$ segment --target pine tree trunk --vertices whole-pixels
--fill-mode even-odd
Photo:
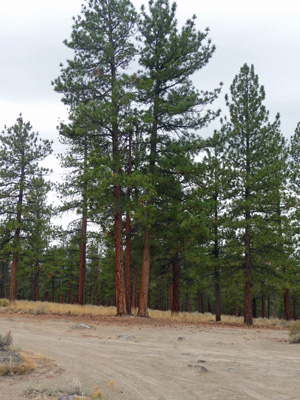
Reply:
[[[54,279],[53,277],[51,284],[51,300],[54,304],[55,285],[54,280]]]
[[[85,301],[85,284],[86,262],[86,246],[87,224],[87,212],[86,203],[83,208],[84,209],[82,219],[81,235],[80,252],[79,278],[78,291],[78,303],[82,305],[84,305]]]
[[[78,303],[84,306],[85,300],[85,285],[86,263],[86,255],[87,233],[87,214],[88,210],[87,189],[88,152],[87,135],[85,132],[84,139],[84,156],[83,165],[83,181],[82,204],[82,222],[81,226],[80,249],[79,277],[78,288]]]
[[[201,313],[204,314],[205,312],[204,296],[204,291],[202,291],[201,294]]]
[[[149,228],[146,226],[145,233],[143,256],[142,270],[140,286],[139,305],[138,316],[143,317],[149,317],[148,310],[148,302],[149,288],[150,266],[150,256],[149,233]]]
[[[289,291],[286,287],[284,290],[284,305],[285,313],[285,317],[287,321],[291,319],[290,305],[289,296]]]
[[[171,307],[171,311],[172,313],[176,313],[180,312],[180,288],[179,267],[179,260],[178,251],[177,251],[174,256],[172,260],[172,264],[173,278],[172,282],[173,284],[173,288],[172,292],[173,292]]]
[[[116,271],[115,275],[116,279],[116,301],[117,315],[121,316],[126,314],[125,286],[124,277],[124,267],[123,246],[122,219],[121,196],[121,187],[120,182],[116,182],[113,190],[114,196],[114,224],[115,246],[115,257]],[[120,178],[121,170],[118,166],[119,162],[119,140],[118,129],[115,125],[113,128],[113,133],[112,137],[113,141],[113,156],[115,164],[114,169],[114,175]],[[117,110],[116,113],[117,116]]]
[[[197,292],[197,296],[198,310],[199,314],[201,311],[201,302],[200,291],[198,288]]]
[[[95,267],[95,299],[94,303],[97,307],[98,303],[98,293],[99,277],[99,271],[98,264],[99,260],[98,259]]]
[[[116,299],[117,315],[121,316],[126,314],[125,293],[124,278],[123,250],[122,224],[122,214],[117,208],[115,211],[115,249],[116,271]],[[120,204],[120,200],[121,190],[119,185],[115,187],[115,196],[117,200],[117,204]]]
[[[136,309],[138,305],[137,301],[138,285],[138,270],[136,266],[134,269],[133,278],[132,295],[132,306],[135,310]]]
[[[293,301],[293,319],[296,320],[297,320],[296,311],[297,307],[296,296],[294,292],[292,297]]]
[[[252,312],[252,308],[251,279],[251,244],[250,229],[248,225],[246,225],[245,234],[245,311],[244,322],[249,326],[253,324]],[[246,224],[248,224],[250,219],[250,213],[249,209],[246,209]],[[248,189],[246,189],[246,200],[248,200],[250,193]]]
[[[221,300],[220,279],[220,274],[218,264],[216,264],[215,271],[215,285],[216,307],[216,322],[221,321]],[[214,254],[215,262],[218,263],[219,255],[219,232],[217,224],[216,224],[214,228]],[[218,209],[219,208],[215,207],[215,213],[214,211],[215,221],[218,221],[219,218],[218,213]],[[213,197],[215,202],[216,205],[219,197],[218,192],[215,192]]]
[[[5,263],[5,264],[3,280],[4,289],[3,296],[5,298],[7,298],[7,286],[8,270],[8,262]]]
[[[127,210],[126,217],[126,239],[125,260],[125,290],[126,306],[126,310],[127,314],[131,315],[131,265],[130,267],[131,261],[131,224],[130,215],[128,211]]]
[[[130,187],[127,190],[127,200],[126,225],[126,238],[125,261],[125,290],[126,306],[126,310],[127,314],[131,315],[131,257],[131,222],[130,213],[128,209],[130,201],[131,195]],[[131,173],[132,161],[131,147],[132,137],[132,132],[129,136],[128,162],[128,175],[132,174]]]
[[[10,301],[14,302],[16,300],[17,292],[17,276],[18,256],[19,256],[18,252],[18,248],[20,240],[20,236],[22,212],[23,199],[23,195],[25,176],[25,168],[23,165],[22,167],[20,179],[20,188],[18,197],[17,208],[16,207],[17,213],[17,227],[15,232],[14,241],[13,261],[12,264],[10,284]]]
[[[221,321],[221,294],[219,280],[219,274],[217,274],[216,277],[215,287],[216,299],[216,321]]]
[[[144,242],[143,259],[142,266],[140,287],[139,306],[138,315],[141,317],[149,317],[147,300],[149,288],[150,270],[150,261],[151,257],[149,240],[150,238],[150,229],[147,224],[145,228]],[[150,152],[149,173],[153,182],[153,177],[155,168],[157,153],[157,137],[158,127],[157,120],[158,122],[159,100],[159,96],[160,82],[156,82],[155,95],[153,110],[153,122],[150,141]],[[154,199],[152,196],[147,204],[150,205],[154,203]]]
[[[266,318],[266,299],[264,293],[262,296],[262,318]]]
[[[0,274],[2,276],[1,285],[0,298],[6,298],[7,294],[7,285],[8,267],[8,262],[3,262],[2,265],[2,270]]]
[[[13,253],[13,259],[11,272],[10,285],[10,301],[14,302],[16,300],[17,292],[17,276],[18,256],[18,250],[16,249]],[[14,239],[15,240],[15,244],[18,245],[19,241],[20,228],[19,230],[19,227],[16,231]]]
[[[256,300],[257,299],[253,298],[252,302],[253,312],[252,310],[253,318],[257,318],[257,307]]]
[[[39,271],[38,271],[34,274],[33,279],[33,285],[32,300],[36,302],[39,298]]]

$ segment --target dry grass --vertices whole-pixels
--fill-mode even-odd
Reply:
[[[9,348],[12,344],[13,339],[12,338],[11,332],[10,331],[5,335],[0,334],[0,351],[4,351],[9,349]]]
[[[289,326],[290,336],[290,343],[300,343],[300,320],[293,323]]]
[[[23,360],[23,362],[19,365],[15,365],[12,363],[4,363],[0,364],[0,376],[4,376],[23,375],[28,374],[34,370],[35,370],[37,366],[36,363],[33,358],[29,356],[26,352],[22,351],[19,352]]]
[[[4,299],[0,299],[0,307],[6,307],[10,304],[9,299],[8,301],[5,297]]]
[[[34,385],[30,384],[25,388],[23,392],[25,396],[30,398],[47,399],[56,399],[61,397],[74,396],[79,400],[107,400],[112,399],[112,386],[109,382],[109,393],[104,394],[99,388],[99,386],[95,386],[92,390],[88,388],[85,388],[77,378],[73,378],[71,383],[63,387],[56,388],[52,388]]]
[[[186,312],[182,312],[175,314],[171,315],[171,311],[149,310],[149,316],[153,318],[164,319],[172,319],[179,322],[195,323],[212,324],[224,325],[239,326],[244,326],[244,318],[235,316],[227,315],[221,315],[222,322],[215,322],[215,315],[210,313],[206,313],[202,314],[197,312],[190,313]],[[268,319],[264,318],[255,318],[253,323],[254,327],[269,328],[286,328],[291,324],[289,322],[275,318]]]
[[[84,305],[84,306],[73,304],[64,304],[45,302],[20,301],[16,301],[3,309],[4,312],[29,313],[39,315],[47,314],[56,315],[65,315],[88,316],[116,316],[116,307],[108,307],[89,305]],[[1,313],[1,307],[0,310]]]
[[[116,307],[109,307],[89,305],[62,304],[46,302],[17,301],[2,308],[0,307],[0,312],[29,313],[39,315],[47,314],[54,315],[96,316],[116,316]],[[171,311],[149,310],[149,316],[152,318],[169,320],[170,319],[180,322],[202,324],[212,324],[238,326],[244,326],[244,321],[243,317],[239,317],[227,315],[222,315],[222,321],[217,323],[215,320],[215,315],[208,313],[203,314],[196,312],[190,313],[186,312],[182,312],[171,315]],[[261,328],[287,328],[293,323],[274,318],[269,319],[263,318],[254,319],[254,327]],[[137,315],[137,309],[132,310],[133,315]]]

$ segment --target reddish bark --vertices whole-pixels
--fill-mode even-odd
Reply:
[[[138,270],[136,266],[134,269],[133,278],[132,295],[132,306],[134,309],[137,308],[138,302],[137,302],[138,284]]]
[[[127,203],[126,222],[126,238],[125,261],[125,290],[126,306],[126,310],[127,314],[131,315],[131,292],[130,288],[131,280],[131,222],[130,213],[128,210],[131,194],[130,187],[127,190]],[[128,175],[131,175],[132,161],[131,146],[132,138],[132,134],[130,134],[129,137],[128,161]]]
[[[150,228],[146,227],[145,232],[144,246],[143,257],[142,270],[140,288],[139,305],[138,316],[143,317],[149,317],[148,310],[148,297],[149,287],[150,265],[150,256],[149,233],[149,229]]]
[[[127,314],[131,314],[131,265],[130,267],[131,261],[131,224],[130,215],[128,211],[126,214],[126,239],[125,260],[125,290],[126,306],[126,310]]]
[[[150,229],[147,224],[145,228],[143,257],[142,266],[140,287],[139,306],[138,315],[141,317],[149,317],[148,310],[148,304],[147,300],[149,288],[150,268],[151,257],[150,246],[149,239],[150,241]],[[159,106],[160,82],[157,80],[155,90],[155,96],[153,110],[153,123],[151,131],[150,144],[150,152],[149,173],[152,178],[152,182],[154,180],[153,175],[154,175],[157,153],[157,140],[158,128]],[[149,206],[154,204],[154,199],[155,198],[151,197],[147,205]]]
[[[117,209],[115,209],[115,225],[114,223],[115,231],[115,250],[116,272],[116,299],[117,315],[121,316],[126,314],[125,294],[124,277],[123,252],[122,222],[122,216],[121,212]],[[114,187],[115,198],[117,199],[116,204],[120,204],[120,198],[121,192],[120,185]]]

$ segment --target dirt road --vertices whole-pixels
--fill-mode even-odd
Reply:
[[[279,330],[190,325],[156,320],[146,320],[135,317],[118,318],[104,317],[93,319],[65,317],[13,315],[0,314],[0,334],[12,330],[15,346],[19,346],[26,350],[43,354],[51,360],[26,377],[0,377],[0,400],[26,399],[23,392],[27,385],[57,387],[68,385],[74,377],[85,386],[90,387],[97,385],[107,394],[107,398],[117,400],[283,400],[300,400],[300,345],[289,345],[287,331]],[[86,323],[94,329],[73,329],[74,324]]]

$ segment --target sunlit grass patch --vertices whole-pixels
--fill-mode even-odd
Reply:
[[[109,307],[90,305],[84,305],[61,303],[40,302],[26,301],[17,301],[10,304],[4,308],[0,308],[0,312],[4,312],[29,313],[38,315],[42,315],[46,314],[51,315],[58,315],[89,316],[116,316],[116,307],[113,306]],[[211,324],[237,326],[244,326],[244,317],[240,316],[224,315],[221,316],[221,322],[215,322],[215,315],[211,313],[187,312],[172,313],[169,311],[153,310],[149,309],[149,317],[157,319],[170,320],[187,323],[204,324]],[[275,318],[268,319],[266,318],[253,318],[253,326],[259,328],[288,328],[291,322]],[[132,314],[137,315],[138,309],[132,309]]]
[[[6,311],[21,313],[29,313],[39,315],[49,314],[58,315],[65,315],[88,316],[112,316],[116,315],[116,307],[107,307],[91,305],[84,305],[61,303],[39,302],[27,301],[18,301],[11,303],[6,307]]]

